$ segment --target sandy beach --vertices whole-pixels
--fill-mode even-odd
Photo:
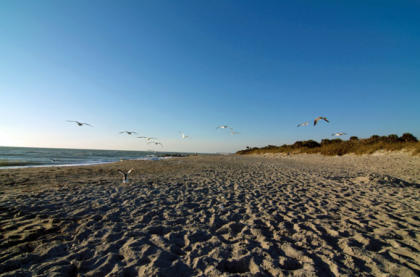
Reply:
[[[104,165],[73,167],[50,167],[0,170],[0,276],[278,276],[420,276],[420,158],[402,153],[358,156],[328,157],[317,155],[213,156],[195,156],[157,161],[126,161]],[[117,170],[135,168],[127,184],[123,184]]]

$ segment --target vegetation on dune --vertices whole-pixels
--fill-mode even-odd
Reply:
[[[405,133],[400,137],[394,134],[383,136],[374,135],[369,138],[361,139],[355,136],[350,137],[349,140],[343,140],[338,138],[334,139],[324,139],[319,143],[313,140],[301,141],[297,141],[291,145],[287,145],[285,144],[280,146],[270,145],[259,148],[255,147],[253,148],[247,147],[247,149],[238,151],[237,154],[254,154],[277,153],[295,154],[300,153],[319,153],[325,155],[341,155],[353,153],[356,154],[369,154],[380,150],[391,151],[395,151],[404,149],[410,151],[414,154],[419,155],[420,153],[420,143],[415,136],[409,133]]]

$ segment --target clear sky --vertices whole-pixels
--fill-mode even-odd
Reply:
[[[146,150],[154,148],[137,138],[118,134],[121,130],[135,130],[141,135],[158,137],[164,145],[163,151],[231,152],[250,146],[291,143],[297,140],[331,138],[331,133],[340,131],[360,137],[409,132],[420,138],[420,1],[355,0],[351,1],[162,1],[25,1],[3,0],[0,4],[0,146],[17,146]],[[222,123],[231,126],[241,134],[231,135],[227,130],[215,130]],[[321,114],[331,121],[312,127],[313,119]],[[91,123],[94,127],[78,127],[66,121],[70,119]],[[310,120],[311,126],[297,128],[296,124]],[[179,131],[192,137],[182,141]]]

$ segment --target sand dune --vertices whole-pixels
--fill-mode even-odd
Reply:
[[[420,272],[420,173],[420,158],[400,154],[396,155],[327,157],[315,155],[281,156],[203,156],[154,161],[129,161],[99,166],[0,170],[0,276],[25,276],[31,274],[45,276],[302,276],[418,276]],[[135,168],[128,185],[122,185],[117,169]]]

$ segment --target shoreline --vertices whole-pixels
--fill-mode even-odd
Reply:
[[[113,163],[117,163],[125,161],[140,161],[145,160],[149,161],[165,160],[163,159],[174,158],[169,156],[167,157],[156,157],[146,158],[128,159],[124,159],[117,161],[92,162],[87,163],[65,164],[42,164],[30,165],[8,166],[0,166],[0,170],[13,169],[35,168],[52,167],[76,167],[80,166],[80,167],[96,165],[103,165]]]
[[[9,168],[43,167],[46,166],[81,166],[99,164],[103,164],[111,162],[117,162],[123,160],[145,160],[150,159],[155,160],[167,157],[180,157],[192,155],[188,153],[146,151],[103,150],[69,149],[34,148],[10,147],[0,147],[0,169]]]

